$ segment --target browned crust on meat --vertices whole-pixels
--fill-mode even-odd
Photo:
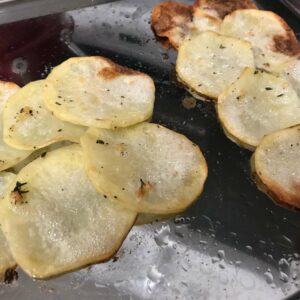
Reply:
[[[294,57],[300,55],[300,44],[295,35],[293,31],[285,21],[279,16],[275,14],[279,21],[285,29],[286,33],[285,35],[278,35],[274,36],[273,40],[274,44],[273,49],[276,52],[282,53],[288,56]]]
[[[265,183],[261,177],[261,174],[257,173],[254,160],[255,160],[255,154],[254,154],[251,159],[251,167],[253,180],[254,180],[259,190],[261,191],[271,198],[271,199],[274,203],[287,208],[291,209],[295,209],[299,210],[300,208],[300,183],[295,183],[295,193],[290,193],[280,188],[280,187],[273,183]]]
[[[110,60],[106,58],[101,57],[101,59],[103,59],[107,61],[110,65],[109,67],[106,67],[101,70],[98,72],[98,76],[99,76],[105,80],[112,80],[120,76],[125,75],[144,75],[144,74],[138,71],[119,65]]]
[[[192,19],[192,6],[183,3],[169,2],[164,2],[155,6],[152,11],[151,20],[151,25],[153,30],[157,36],[169,38],[171,43],[174,47],[178,47],[172,41],[171,31],[177,27],[181,28],[183,33],[188,30],[188,24]]]
[[[226,15],[238,9],[246,9],[257,8],[255,4],[252,0],[196,0],[194,6],[193,4],[194,9],[201,8],[199,9],[208,10],[212,10],[216,11],[219,17],[219,18],[223,19]]]

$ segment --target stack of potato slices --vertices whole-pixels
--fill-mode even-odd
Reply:
[[[198,0],[191,6],[173,2],[160,3],[152,10],[152,28],[159,37],[168,39],[169,43],[178,51],[176,67],[177,78],[195,98],[203,100],[214,100],[216,104],[217,114],[226,135],[237,144],[255,152],[252,165],[258,186],[276,202],[287,206],[300,208],[300,176],[299,169],[300,157],[299,138],[300,110],[300,44],[292,30],[281,17],[270,11],[258,10],[252,0],[231,0],[227,1],[215,0]],[[288,171],[294,174],[288,176]]]
[[[147,75],[118,65],[103,57],[80,57],[67,60],[53,70],[46,80],[37,81],[20,88],[11,83],[0,82],[0,95],[3,135],[0,139],[1,170],[9,168],[18,174],[0,172],[0,218],[1,222],[0,243],[0,273],[3,277],[6,270],[18,265],[31,276],[38,278],[48,278],[93,263],[108,259],[117,251],[136,220],[137,214],[142,213],[144,217],[153,214],[164,216],[183,211],[201,194],[208,173],[206,162],[199,148],[184,136],[157,124],[147,123],[153,112],[155,89],[152,79]]]

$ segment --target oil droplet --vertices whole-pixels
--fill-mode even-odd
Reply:
[[[217,254],[220,259],[223,260],[225,259],[225,251],[223,250],[218,250]]]
[[[150,270],[147,275],[150,280],[154,282],[158,282],[162,279],[163,275],[162,273],[158,271],[157,267],[154,264]]]
[[[219,262],[220,259],[217,257],[212,257],[212,259],[211,259],[213,264],[217,262]]]
[[[163,274],[160,272],[158,270],[156,266],[152,266],[152,267],[148,273],[147,276],[147,284],[146,282],[147,287],[147,291],[150,293],[152,293],[153,289],[158,285],[163,277]]]
[[[21,75],[27,72],[28,66],[28,62],[24,59],[20,57],[13,59],[11,66],[11,70],[13,73]]]
[[[162,247],[168,245],[169,242],[170,228],[169,226],[164,226],[159,230],[157,231],[155,237],[154,235],[154,239],[157,245]]]
[[[296,272],[293,272],[292,277],[293,280],[296,280],[298,276]]]
[[[185,223],[185,218],[183,217],[176,217],[174,220],[174,224],[176,225],[180,225]]]
[[[224,262],[220,262],[219,265],[219,266],[221,269],[225,269],[225,263]]]
[[[291,239],[284,235],[282,235],[282,239],[288,244],[291,246],[292,244],[293,246],[293,243]]]
[[[290,272],[289,271],[290,264],[289,263],[285,258],[281,258],[278,263],[280,271],[282,271],[286,273]]]
[[[252,246],[248,245],[246,247],[247,250],[252,251],[253,250]]]
[[[271,272],[270,271],[269,269],[268,271],[264,273],[264,278],[265,276],[266,281],[268,284],[272,284],[274,280],[274,278]]]
[[[280,271],[279,275],[279,279],[283,281],[284,282],[288,282],[289,278],[287,274],[281,271]]]

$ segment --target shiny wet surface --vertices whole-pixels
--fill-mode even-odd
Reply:
[[[165,222],[155,222],[151,225],[135,226],[114,259],[102,264],[96,265],[46,281],[34,281],[20,271],[18,280],[12,284],[0,286],[0,299],[205,299],[283,299],[299,289],[300,279],[300,223],[299,212],[293,212],[275,205],[265,195],[258,191],[250,175],[249,159],[252,153],[238,147],[225,137],[216,118],[213,103],[198,102],[187,109],[185,103],[192,102],[188,93],[176,82],[174,74],[175,51],[163,49],[155,39],[149,25],[149,16],[152,5],[160,1],[148,0],[127,0],[67,13],[73,18],[74,30],[72,38],[70,25],[60,35],[60,46],[52,49],[51,57],[47,58],[46,68],[35,68],[29,63],[23,71],[26,76],[18,79],[24,82],[46,76],[52,65],[70,56],[79,55],[103,55],[111,58],[119,63],[148,73],[155,80],[157,96],[153,120],[186,135],[201,147],[208,162],[209,175],[204,192],[198,201],[182,215]],[[258,1],[262,6],[281,14],[294,29],[300,33],[300,22],[279,3],[272,1]]]

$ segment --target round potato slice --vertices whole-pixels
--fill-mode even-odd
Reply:
[[[279,75],[284,77],[288,79],[291,83],[298,95],[299,98],[300,96],[300,59],[296,59],[291,62],[281,67],[281,69],[277,72]]]
[[[81,141],[84,151],[85,162],[88,175],[98,191],[111,196],[130,209],[140,212],[156,214],[169,214],[183,211],[201,194],[207,175],[207,165],[199,147],[183,136],[159,125],[147,123],[143,123],[129,128],[116,130],[94,129],[89,129],[86,134],[82,136]]]
[[[0,215],[2,219],[2,229],[8,241],[14,257],[20,267],[33,277],[42,278],[49,277],[93,263],[107,259],[115,253],[135,221],[136,213],[127,210],[97,192],[86,175],[84,168],[82,151],[80,145],[72,145],[47,153],[46,157],[40,157],[25,167],[18,175],[14,184],[0,205]]]
[[[254,67],[254,60],[251,46],[248,42],[220,35],[214,32],[204,32],[188,41],[184,42],[179,49],[176,66],[176,70],[178,78],[192,93],[195,97],[205,96],[216,99],[220,93],[238,78],[245,67]]]
[[[186,40],[204,31],[214,31],[218,33],[221,22],[225,15],[237,9],[246,8],[256,8],[255,4],[250,0],[226,0],[224,3],[224,0],[198,0],[192,5],[188,5],[183,3],[166,1],[158,4],[153,8],[151,18],[151,25],[156,35],[163,38],[167,38],[171,45],[176,49]]]
[[[79,142],[80,136],[85,132],[86,127],[79,126],[74,124],[62,121],[54,116],[44,105],[43,100],[43,92],[45,84],[46,84],[44,80],[32,82],[20,89],[13,95],[8,100],[3,110],[3,127],[4,141],[11,146],[19,149],[32,150],[41,148],[58,141],[67,140],[75,142]]]
[[[252,170],[259,188],[273,199],[277,203],[283,205],[300,209],[300,125],[294,127],[282,130],[269,135],[265,137],[257,148],[252,158]]]
[[[148,119],[152,116],[155,94],[155,89],[153,81],[148,75],[120,66],[105,58],[101,57],[78,57],[69,59],[54,69],[48,77],[44,95],[45,103],[46,107],[62,120],[85,126],[104,128],[109,128],[126,127],[143,121]]]
[[[1,229],[0,231],[0,280],[3,280],[5,277],[6,271],[16,266],[16,263],[11,253],[9,246],[5,237]],[[5,195],[8,189],[15,179],[16,175],[12,173],[8,172],[0,172],[0,201],[2,201],[2,199]],[[0,222],[1,224],[1,219]]]
[[[250,0],[225,0],[227,1],[221,0],[196,0],[194,6],[197,10],[215,18],[223,19],[226,15],[238,9],[256,8],[256,6],[254,2]]]
[[[300,123],[300,100],[295,91],[287,80],[265,72],[247,68],[238,80],[219,96],[217,106],[218,116],[229,138],[241,145],[253,151],[264,136],[278,130]]]
[[[246,40],[250,42],[254,51],[256,67],[271,71],[275,70],[280,65],[289,61],[300,54],[300,45],[293,31],[281,17],[272,12],[253,9],[246,9],[242,10],[237,10],[226,16],[221,25],[221,32],[222,34]]]
[[[19,90],[19,87],[15,84],[11,82],[0,81],[0,171],[7,169],[13,166],[24,159],[31,154],[32,151],[19,150],[12,147],[6,144],[3,139],[3,118],[2,114],[4,106],[7,102],[8,98]]]

